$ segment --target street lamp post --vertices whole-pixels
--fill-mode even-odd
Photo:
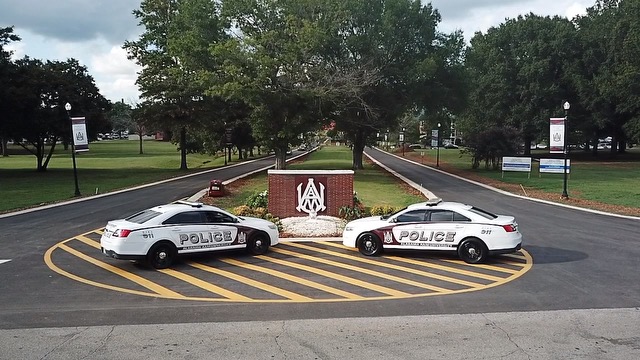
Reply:
[[[73,172],[74,176],[75,190],[75,195],[76,197],[81,196],[80,190],[79,189],[77,171],[75,152],[75,135],[73,132],[73,124],[71,120],[70,112],[71,108],[72,108],[70,103],[66,103],[65,105],[65,109],[72,126],[71,148],[72,152]]]
[[[385,141],[386,152],[387,151],[389,151],[389,130],[387,130],[384,137]]]
[[[405,154],[405,147],[404,136],[405,128],[403,127],[401,132],[399,134],[399,140],[401,144],[402,148],[402,155],[404,158]]]
[[[563,105],[564,110],[565,114],[564,122],[563,147],[564,160],[563,173],[563,186],[562,199],[568,199],[569,197],[567,189],[567,171],[568,145],[567,132],[568,122],[568,112],[570,108],[570,103],[566,100]]]
[[[440,139],[440,133],[441,123],[438,123],[437,126],[438,126],[437,133],[437,153],[437,157],[436,166],[439,167],[439,157]]]

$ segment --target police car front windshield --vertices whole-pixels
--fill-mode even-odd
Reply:
[[[150,210],[145,210],[130,216],[124,219],[127,221],[135,223],[142,224],[156,217],[162,213],[156,211]]]
[[[383,215],[379,218],[382,220],[386,220],[395,215],[407,209],[407,207],[405,207],[393,213],[385,215]]]

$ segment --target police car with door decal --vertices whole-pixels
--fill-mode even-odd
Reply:
[[[178,255],[232,249],[245,249],[256,255],[264,254],[279,241],[279,234],[276,224],[260,218],[235,216],[217,207],[194,202],[178,201],[178,202],[154,207],[134,214],[124,219],[108,221],[100,240],[102,253],[108,257],[127,260],[145,260],[154,268],[161,269],[170,267]]]
[[[445,202],[438,198],[411,205],[389,216],[374,216],[355,220],[347,223],[343,232],[343,244],[348,247],[357,248],[363,255],[374,256],[381,254],[384,249],[400,249],[446,251],[455,251],[464,262],[474,264],[484,262],[489,256],[493,255],[517,252],[521,249],[522,237],[514,216],[496,215],[473,206],[455,202]]]

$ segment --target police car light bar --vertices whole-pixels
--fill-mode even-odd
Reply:
[[[203,203],[199,202],[192,202],[183,200],[179,200],[174,203],[188,205],[194,207],[199,208],[203,206]]]
[[[434,206],[440,204],[443,200],[440,198],[431,198],[433,199],[428,199],[425,203],[426,206]]]

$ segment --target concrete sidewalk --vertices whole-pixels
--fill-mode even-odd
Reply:
[[[504,359],[640,359],[640,309],[620,309],[581,310],[394,317],[212,323],[109,326],[7,330],[0,330],[0,359],[225,359]]]

